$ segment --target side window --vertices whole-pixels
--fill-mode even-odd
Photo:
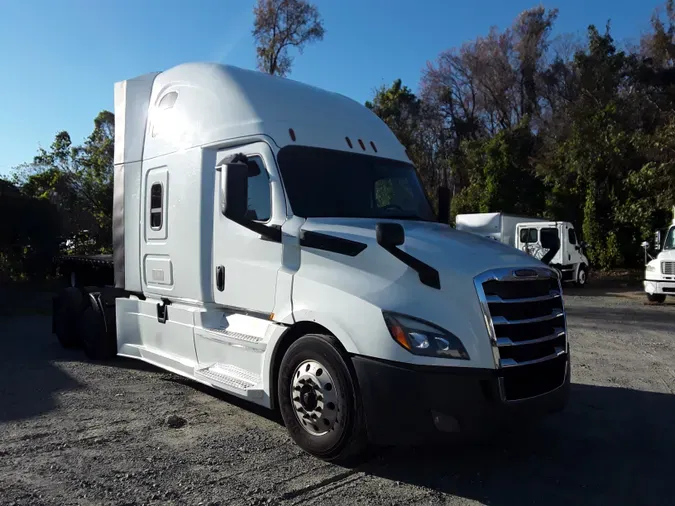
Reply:
[[[261,158],[256,156],[249,159],[249,164],[255,164],[253,168],[257,167],[257,170],[253,170],[248,179],[248,209],[247,218],[259,221],[268,221],[271,217],[271,195],[269,177]]]
[[[383,208],[391,206],[404,210],[410,207],[410,202],[413,201],[413,193],[406,179],[398,178],[375,180],[375,203],[377,208]]]
[[[533,228],[525,228],[520,230],[520,243],[536,243],[538,239],[537,229]]]
[[[576,234],[574,229],[573,228],[569,228],[571,229],[568,229],[568,235],[569,243],[573,245],[576,245],[577,243]]]
[[[542,228],[541,231],[541,235],[542,243],[546,243],[552,239],[560,239],[559,233],[557,228]]]
[[[151,188],[150,207],[150,226],[152,230],[158,231],[162,229],[163,223],[163,187],[161,183],[154,183]]]
[[[148,169],[145,177],[144,204],[145,238],[149,241],[164,240],[168,237],[167,233],[169,228],[168,215],[169,179],[168,167],[164,166]]]

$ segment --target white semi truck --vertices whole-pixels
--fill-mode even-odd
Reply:
[[[655,258],[651,257],[648,252],[649,246],[648,242],[642,243],[645,250],[646,263],[645,270],[644,289],[650,302],[663,303],[668,295],[675,296],[675,205],[673,208],[673,219],[671,225],[663,231],[666,235],[662,241],[662,231],[657,232],[655,239],[654,249],[658,252]]]
[[[436,217],[404,148],[384,123],[367,108],[343,96],[289,80],[219,64],[189,63],[115,84],[115,156],[113,257],[62,257],[60,270],[71,283],[54,300],[53,331],[64,347],[82,346],[91,359],[109,359],[117,355],[144,361],[257,404],[280,411],[291,437],[306,452],[329,461],[343,461],[361,454],[368,444],[418,443],[443,434],[489,429],[564,409],[569,393],[570,367],[566,320],[558,274],[535,258],[510,247],[451,228],[444,216]]]
[[[499,212],[491,213],[473,213],[456,215],[456,229],[493,239],[521,250],[537,258],[558,271],[563,282],[572,282],[581,287],[585,286],[588,280],[589,261],[584,252],[585,244],[578,237],[572,224],[568,222],[556,221],[540,218],[525,217]]]

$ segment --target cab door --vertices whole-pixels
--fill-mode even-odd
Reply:
[[[568,224],[566,233],[567,243],[567,249],[565,252],[565,259],[567,264],[576,265],[582,263],[586,263],[587,261],[583,253],[580,243],[573,226],[569,225]]]
[[[216,180],[215,182],[212,266],[214,303],[243,312],[270,316],[274,309],[277,280],[277,274],[281,266],[282,258],[282,246],[280,242],[271,241],[223,216],[220,210],[219,193],[221,171],[214,170]],[[239,153],[246,155],[251,163],[257,164],[258,169],[257,174],[248,176],[248,217],[262,224],[280,227],[286,219],[285,204],[282,187],[277,174],[274,156],[269,146],[262,141],[242,147],[218,151],[217,162]]]

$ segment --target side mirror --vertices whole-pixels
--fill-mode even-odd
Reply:
[[[655,244],[654,248],[656,251],[660,251],[662,242],[661,241],[661,232],[660,230],[655,232]]]
[[[240,221],[244,219],[248,208],[248,184],[249,168],[248,164],[241,162],[222,164],[218,169],[221,173],[220,186],[220,201],[221,213],[228,218],[234,221]]]
[[[649,252],[650,246],[650,245],[648,241],[644,241],[641,245],[641,246],[644,250],[644,261],[645,265],[647,265],[649,261],[649,259],[653,259]]]
[[[440,186],[438,189],[438,222],[448,224],[449,222],[450,193],[449,188]]]
[[[376,226],[376,238],[379,245],[386,249],[392,248],[403,244],[405,240],[405,234],[403,226],[397,223],[378,223]]]

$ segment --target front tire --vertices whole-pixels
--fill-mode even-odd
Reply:
[[[588,281],[588,271],[587,267],[583,264],[579,267],[577,274],[577,278],[575,284],[576,286],[581,288],[585,286],[587,286],[586,285]]]
[[[648,301],[654,303],[660,303],[658,304],[664,303],[666,299],[666,295],[662,294],[647,294]]]
[[[282,359],[278,380],[278,400],[282,417],[290,436],[301,449],[316,457],[329,462],[347,464],[363,456],[367,446],[367,436],[358,387],[348,364],[350,359],[339,350],[339,346],[334,336],[311,334],[300,338],[291,345]]]

